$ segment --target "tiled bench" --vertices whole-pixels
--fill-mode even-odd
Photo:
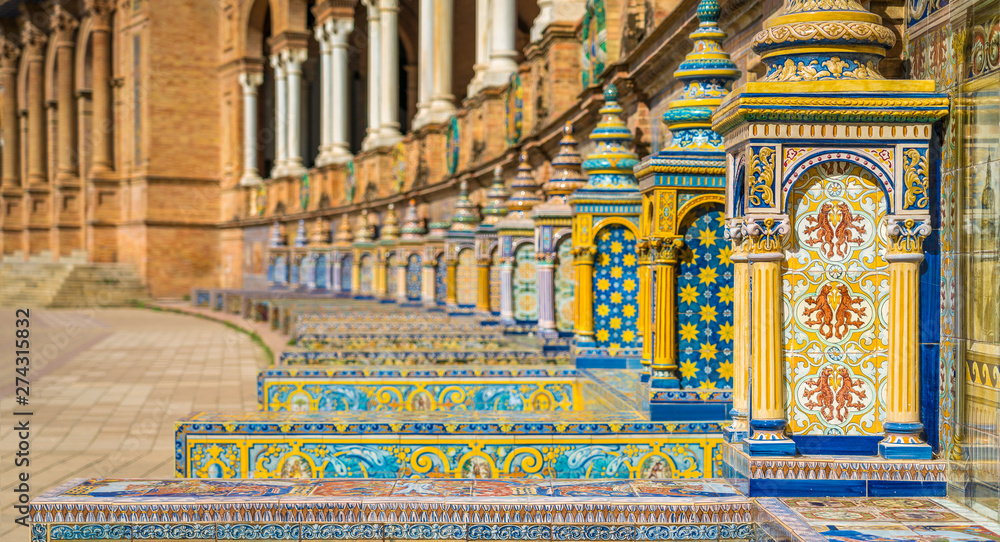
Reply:
[[[457,351],[466,350],[498,351],[510,348],[516,348],[516,344],[493,332],[452,333],[375,333],[307,334],[298,335],[296,342],[300,348],[312,350],[356,351],[374,350],[400,352],[419,350]]]
[[[472,350],[450,351],[429,350],[427,351],[415,350],[396,352],[372,350],[366,351],[323,351],[285,350],[279,357],[279,364],[285,365],[351,364],[366,365],[431,365],[435,364],[532,365],[552,364],[557,365],[569,365],[571,361],[570,352],[541,352],[529,349],[506,349],[504,350]]]
[[[609,386],[605,380],[592,377],[591,373],[566,367],[552,366],[533,367],[461,366],[355,368],[315,366],[302,368],[277,366],[260,371],[258,375],[258,403],[263,411],[331,411],[354,410],[385,411],[483,411],[492,410],[515,411],[614,410],[631,410],[642,402],[638,389],[639,375],[634,372],[631,379],[617,379]]]
[[[604,478],[706,478],[718,475],[723,421],[678,423],[650,422],[642,411],[606,411],[515,412],[497,411],[467,412],[256,412],[240,414],[196,414],[177,422],[175,436],[175,466],[178,477],[211,478],[502,478],[534,477],[591,479]]]

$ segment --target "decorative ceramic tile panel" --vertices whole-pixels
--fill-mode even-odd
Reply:
[[[886,205],[884,195],[871,175],[856,165],[843,162],[831,162],[808,169],[798,181],[788,203],[795,221],[783,276],[786,401],[790,402],[789,428],[796,434],[879,435],[884,414],[879,397],[884,397],[887,367],[888,273],[884,258],[887,242],[882,222]]]
[[[494,248],[492,256],[492,263],[490,269],[489,289],[490,297],[490,311],[497,314],[501,309],[501,286],[500,271],[499,250]]]
[[[324,335],[302,334],[297,339],[297,346],[303,349],[335,351],[375,351],[379,350],[401,352],[416,350],[435,351],[462,350],[500,350],[514,346],[509,341],[491,331],[476,333],[408,333],[404,334],[392,333],[353,333]]]
[[[473,306],[477,303],[478,289],[478,270],[474,250],[468,248],[460,251],[458,257],[456,294],[458,306]]]
[[[493,365],[514,364],[528,365],[541,364],[550,364],[561,365],[570,363],[570,354],[565,351],[558,351],[542,353],[536,350],[516,349],[506,347],[501,349],[487,350],[462,349],[458,350],[419,350],[407,349],[396,351],[383,350],[353,351],[285,351],[280,354],[279,363],[283,365],[319,365],[324,364],[357,365],[412,365],[454,363],[463,364],[467,363]]]
[[[201,478],[484,478],[533,477],[556,478],[700,478],[713,476],[715,449],[722,443],[720,434],[704,434],[719,424],[666,424],[632,421],[638,414],[565,411],[554,413],[503,412],[501,418],[488,411],[473,413],[439,412],[401,412],[369,413],[344,410],[331,419],[329,413],[267,413],[238,416],[197,415],[178,423],[177,442],[178,476]],[[518,417],[531,421],[517,423]]]
[[[575,321],[575,290],[576,272],[573,261],[572,248],[572,239],[566,238],[559,243],[557,251],[557,257],[554,280],[555,312],[556,326],[558,331],[568,333],[574,331]]]
[[[408,259],[406,272],[406,276],[407,286],[406,284],[407,297],[409,301],[419,301],[421,297],[422,287],[422,257],[418,254],[411,254]]]
[[[733,266],[730,257],[732,253],[731,245],[724,237],[724,213],[720,206],[705,207],[703,214],[694,216],[686,228],[682,227],[678,232],[684,236],[685,247],[678,270],[676,292],[678,348],[678,362],[682,386],[686,388],[727,388],[732,386],[733,308]]]
[[[385,296],[393,299],[396,297],[398,277],[398,260],[396,254],[392,253],[387,257],[385,264],[386,283]]]
[[[535,252],[534,246],[529,243],[524,243],[518,247],[515,253],[515,260],[512,279],[512,288],[514,319],[520,321],[536,321],[538,317],[538,291]]]
[[[447,294],[447,262],[445,257],[442,255],[438,257],[437,264],[435,268],[435,298],[439,305],[445,302]]]
[[[360,259],[359,287],[358,291],[364,295],[369,295],[373,293],[373,280],[374,266],[373,257],[369,254],[363,254]]]
[[[328,259],[326,255],[318,255],[316,259],[314,274],[315,272],[315,284],[317,289],[325,289],[329,288],[328,279],[329,270],[328,265]]]
[[[265,401],[261,408],[267,411],[290,411],[295,412],[356,410],[379,411],[474,411],[491,410],[518,411],[558,411],[579,409],[576,400],[581,393],[575,379],[521,379],[515,380],[499,378],[481,379],[406,379],[373,378],[361,380],[292,377],[271,378],[261,383]]]
[[[641,347],[641,337],[637,331],[638,296],[637,259],[635,247],[636,243],[634,234],[626,227],[619,225],[612,225],[597,234],[597,253],[595,258],[593,278],[594,304],[594,328],[597,347],[608,348],[609,352],[621,348],[634,348]]]
[[[353,255],[345,255],[342,259],[340,274],[341,272],[341,289],[345,292],[350,292],[352,287],[352,279]]]
[[[288,265],[284,256],[279,256],[274,259],[274,282],[282,284],[288,281]]]

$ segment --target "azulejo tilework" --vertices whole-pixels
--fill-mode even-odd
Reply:
[[[289,371],[277,370],[264,370],[259,377],[258,393],[263,411],[337,411],[342,410],[405,411],[478,411],[482,410],[531,411],[575,410],[582,407],[581,389],[577,379],[571,377],[525,378],[481,377],[426,378],[379,376],[372,378],[336,378],[324,375],[329,371],[305,371],[301,374],[281,374]]]
[[[398,478],[423,477],[494,478],[521,477],[570,478],[699,478],[713,476],[721,427],[714,423],[652,423],[636,412],[565,411],[554,418],[549,413],[507,412],[448,413],[384,412],[377,423],[364,412],[344,411],[332,418],[326,413],[250,413],[242,415],[197,414],[177,423],[176,440],[178,476],[204,478],[284,478],[313,477]]]
[[[456,292],[457,302],[460,307],[470,307],[475,305],[477,298],[477,282],[478,278],[477,273],[475,254],[474,250],[470,248],[466,248],[459,251],[458,259]]]
[[[418,301],[421,295],[422,281],[422,262],[420,254],[412,254],[408,257],[406,271],[406,285],[407,299],[410,301]]]
[[[513,364],[535,365],[540,364],[568,364],[571,358],[567,352],[550,352],[540,353],[536,350],[519,350],[506,348],[497,350],[475,350],[467,349],[451,351],[432,350],[428,351],[411,350],[391,351],[380,350],[374,351],[330,351],[326,350],[314,351],[284,351],[279,357],[279,364],[284,365],[350,364],[373,365],[410,365],[456,363],[460,364],[468,363],[492,365]]]
[[[733,300],[731,248],[724,238],[724,216],[721,209],[711,206],[705,213],[695,217],[685,231],[678,232],[684,236],[686,249],[682,255],[677,280],[677,303],[678,363],[682,386],[686,388],[727,388],[732,386]]]
[[[562,333],[569,333],[573,331],[575,320],[575,271],[573,260],[571,239],[567,238],[559,243],[557,251],[557,263],[555,271],[555,281],[554,286],[556,329]]]
[[[794,235],[783,279],[786,306],[785,319],[786,382],[789,387],[790,413],[789,427],[797,434],[881,435],[884,415],[879,397],[883,397],[887,367],[888,272],[884,256],[887,243],[882,225],[886,207],[883,193],[870,174],[859,166],[843,162],[828,162],[806,171],[792,192],[789,204],[795,215]]]
[[[514,318],[518,321],[534,321],[538,319],[538,290],[535,251],[533,244],[525,243],[518,247],[515,253],[514,268],[512,280],[512,287]]]
[[[363,295],[371,295],[373,292],[374,278],[374,260],[372,255],[368,254],[363,254],[359,260],[359,293]]]
[[[95,538],[164,540],[178,537],[262,539],[545,540],[749,540],[756,506],[722,481],[556,481],[530,480],[387,480],[358,481],[306,480],[208,481],[134,480],[126,485],[114,480],[73,480],[39,497],[30,514],[42,540],[91,539]],[[157,496],[166,489],[172,497]]]
[[[298,346],[307,350],[357,351],[389,350],[394,351],[427,350],[431,351],[462,350],[498,350],[510,346],[509,342],[493,332],[483,333],[433,333],[411,334],[375,333],[351,333],[327,335],[300,334],[297,339]]]
[[[635,247],[636,243],[635,234],[629,229],[620,225],[610,225],[597,234],[597,254],[595,259],[593,279],[594,303],[594,327],[597,346],[612,351],[624,349],[633,349],[641,347],[641,338],[637,331],[638,295],[637,264]]]

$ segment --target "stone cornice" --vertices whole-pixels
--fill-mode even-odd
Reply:
[[[267,44],[272,55],[287,50],[303,50],[308,48],[309,39],[311,35],[309,32],[285,31],[269,38]]]
[[[354,14],[357,3],[357,0],[320,0],[312,9],[313,14],[318,24],[322,24],[331,19],[354,19]]]

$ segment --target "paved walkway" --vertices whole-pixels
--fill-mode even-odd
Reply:
[[[267,363],[261,350],[245,335],[220,324],[195,317],[141,309],[101,309],[93,311],[59,310],[31,311],[32,363],[30,373],[31,444],[29,473],[32,498],[72,477],[137,477],[168,478],[173,476],[174,421],[194,411],[256,411],[256,371]],[[14,401],[14,308],[0,308],[0,360],[0,457],[0,541],[28,541],[28,530],[14,524],[17,477],[22,469],[13,465],[18,439],[11,413],[17,408]]]

